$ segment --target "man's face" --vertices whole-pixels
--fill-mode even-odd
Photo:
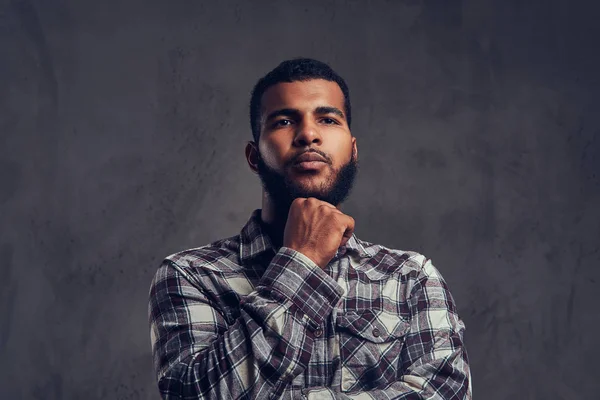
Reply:
[[[314,197],[337,206],[345,200],[351,191],[357,171],[357,157],[356,140],[352,136],[346,121],[344,110],[344,96],[337,83],[319,79],[278,84],[267,89],[262,98],[261,129],[259,144],[258,174],[265,190],[269,195],[278,213],[287,214],[292,201],[299,197]],[[299,155],[310,155],[323,157],[324,161],[298,164]]]

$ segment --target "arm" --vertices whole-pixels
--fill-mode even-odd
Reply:
[[[240,316],[232,325],[228,324],[221,310],[209,300],[210,296],[200,284],[194,284],[195,278],[168,259],[161,265],[152,283],[149,305],[152,344],[159,389],[164,399],[267,398],[280,395],[286,385],[307,366],[313,343],[312,326],[321,323],[329,314],[343,292],[336,282],[304,255],[286,247],[282,247],[273,259],[254,291],[242,299]]]
[[[347,399],[460,400],[468,400],[472,399],[471,379],[467,353],[463,341],[465,326],[458,316],[452,296],[443,278],[430,261],[426,260],[422,268],[423,272],[413,287],[408,300],[411,310],[410,331],[405,335],[403,349],[401,353],[400,370],[397,380],[386,388],[357,392],[344,393],[328,388],[321,388],[304,392],[308,399]]]

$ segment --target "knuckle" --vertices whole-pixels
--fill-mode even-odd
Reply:
[[[301,205],[305,203],[306,201],[306,199],[302,198],[295,198],[292,203],[293,204],[297,205]]]

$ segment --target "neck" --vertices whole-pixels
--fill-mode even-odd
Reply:
[[[283,237],[289,211],[289,209],[285,210],[278,210],[266,193],[263,193],[263,197],[261,214],[261,218],[263,225],[277,251],[282,245],[283,241]]]

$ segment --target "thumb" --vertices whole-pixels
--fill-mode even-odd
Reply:
[[[348,241],[352,236],[353,232],[353,229],[347,228],[344,233],[342,237],[342,239],[340,243],[340,246],[345,246]]]

